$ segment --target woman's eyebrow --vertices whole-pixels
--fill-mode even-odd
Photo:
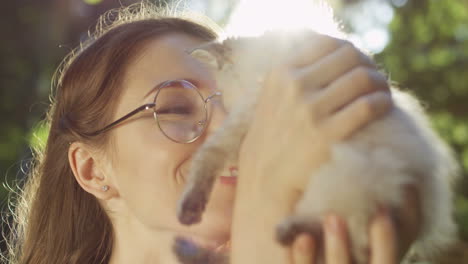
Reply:
[[[169,81],[178,80],[185,80],[189,82],[199,89],[200,89],[199,83],[197,80],[190,78],[182,78],[178,79],[166,80],[159,83],[149,90],[150,91],[143,96],[143,100],[147,98],[150,95],[156,91],[165,83]]]
[[[159,83],[149,90],[149,92],[144,95],[143,99],[145,99],[151,94],[155,92],[160,86],[170,80],[166,80],[164,81],[163,81]]]

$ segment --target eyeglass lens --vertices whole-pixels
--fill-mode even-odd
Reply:
[[[183,80],[175,80],[167,83],[160,88],[155,98],[155,117],[162,132],[169,138],[177,142],[190,142],[199,137],[204,130],[207,119],[207,113],[204,100],[198,89],[192,84]]]

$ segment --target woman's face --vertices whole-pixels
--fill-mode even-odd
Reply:
[[[221,104],[208,103],[211,117],[204,134],[193,143],[182,144],[171,141],[161,132],[154,118],[151,110],[141,113],[137,117],[113,130],[112,163],[111,173],[112,184],[118,194],[108,205],[114,213],[111,217],[123,221],[155,230],[168,230],[183,234],[204,237],[221,241],[229,237],[233,201],[235,189],[235,184],[218,181],[216,182],[201,224],[189,227],[179,224],[176,215],[176,205],[185,184],[184,178],[187,174],[192,157],[208,135],[217,129],[225,117],[225,113]],[[211,72],[186,52],[204,41],[181,33],[171,33],[150,41],[128,67],[123,84],[124,90],[114,118],[121,117],[141,105],[153,102],[156,91],[145,97],[155,86],[167,80],[182,79],[193,80],[205,99],[215,91],[216,85]],[[222,173],[229,175],[228,167],[237,166],[229,163]]]

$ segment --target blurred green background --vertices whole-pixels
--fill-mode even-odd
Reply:
[[[345,29],[376,54],[376,60],[399,86],[413,91],[425,102],[435,127],[454,149],[462,167],[462,177],[457,181],[456,214],[462,239],[468,241],[468,20],[468,0],[330,0],[336,10],[336,16],[344,22]],[[14,1],[3,1],[0,7],[0,27],[2,39],[0,43],[0,173],[0,200],[3,217],[7,209],[7,196],[10,192],[6,186],[14,186],[16,180],[26,178],[31,158],[30,146],[40,146],[47,134],[39,122],[47,109],[51,78],[61,59],[73,48],[86,38],[88,30],[92,28],[99,15],[112,8],[133,3],[138,1],[110,0],[18,0]],[[219,22],[226,21],[235,1],[202,0],[190,2],[194,9],[203,11]],[[286,6],[290,1],[283,1]]]

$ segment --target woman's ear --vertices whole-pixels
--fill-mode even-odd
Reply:
[[[97,154],[88,146],[80,142],[74,142],[69,146],[68,155],[69,163],[76,180],[83,189],[97,198],[103,200],[107,200],[118,195],[117,189],[113,187],[109,178],[104,174],[104,168],[99,167],[99,163],[97,161]]]

